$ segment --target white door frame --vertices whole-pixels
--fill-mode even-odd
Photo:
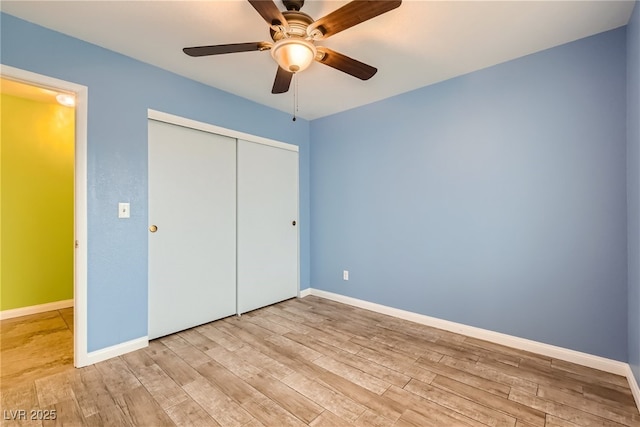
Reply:
[[[90,364],[87,348],[88,341],[87,332],[87,244],[88,240],[87,219],[87,134],[88,108],[88,88],[85,86],[20,69],[2,64],[0,64],[0,76],[38,86],[74,93],[76,98],[75,115],[75,149],[74,200],[74,230],[76,245],[74,253],[74,367],[86,366]]]

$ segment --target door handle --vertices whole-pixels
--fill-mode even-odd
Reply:
[[[295,225],[297,224],[295,220],[293,220],[292,223],[293,226],[297,226]]]
[[[151,233],[155,233],[158,229],[159,228],[155,225],[151,225],[150,227],[149,225],[149,230]]]

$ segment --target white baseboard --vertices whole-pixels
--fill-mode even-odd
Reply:
[[[514,348],[527,351],[619,375],[627,377],[637,405],[640,410],[640,389],[630,367],[627,363],[539,342],[479,328],[390,307],[379,304],[321,290],[310,288],[308,294],[395,317],[432,327],[503,345]]]
[[[148,337],[144,336],[133,340],[102,349],[91,352],[86,355],[86,357],[76,361],[76,366],[77,368],[90,365],[134,351],[147,347],[149,342]]]
[[[626,377],[628,379],[629,385],[639,410],[640,410],[640,388],[631,368],[628,364],[627,366],[627,370]]]
[[[308,289],[300,290],[299,293],[299,298],[303,298],[309,295],[311,295],[311,288],[306,288]]]
[[[36,314],[72,307],[74,306],[74,299],[67,299],[69,300],[56,301],[54,302],[19,308],[1,311],[0,314],[0,320],[3,320],[18,317]]]

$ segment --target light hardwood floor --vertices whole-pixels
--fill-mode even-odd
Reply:
[[[4,388],[29,381],[32,382],[37,379],[66,370],[73,364],[73,307],[49,312],[4,320],[0,322],[0,385]]]
[[[27,368],[21,381],[15,381],[16,369],[11,368],[16,358],[13,345],[7,352],[12,360],[6,363],[4,343],[31,326],[2,326],[2,367],[10,381],[2,385],[3,418],[10,418],[13,410],[56,410],[56,421],[2,421],[2,425],[36,425],[201,426],[478,426],[555,427],[640,425],[640,416],[625,378],[576,365],[474,339],[311,296],[274,305],[237,317],[228,318],[152,341],[147,348],[82,369],[74,369],[66,362],[56,374]],[[25,358],[32,357],[34,332],[24,348]],[[41,352],[46,365],[49,344]]]

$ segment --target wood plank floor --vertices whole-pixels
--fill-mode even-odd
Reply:
[[[517,427],[640,426],[640,418],[626,379],[615,375],[416,324],[311,296],[301,299],[293,299],[237,317],[231,317],[152,341],[147,348],[81,369],[73,369],[68,363],[53,374],[26,369],[23,380],[15,382],[14,355],[8,364],[2,351],[2,369],[8,369],[7,383],[2,384],[3,425],[224,426],[511,426]],[[55,411],[56,421],[6,419],[20,410]],[[19,326],[6,327],[3,321],[2,338],[9,340]],[[33,347],[25,346],[28,357]]]
[[[0,321],[0,384],[4,388],[14,384],[18,384],[40,378],[69,369],[73,364],[73,307],[54,311],[4,320]]]

